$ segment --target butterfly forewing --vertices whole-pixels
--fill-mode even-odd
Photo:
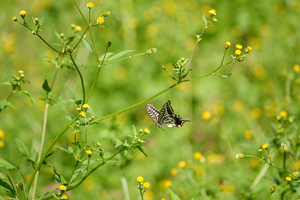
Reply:
[[[167,101],[164,105],[160,111],[158,118],[158,123],[161,127],[164,126],[172,127],[175,126],[175,119],[171,117],[174,113],[174,111],[171,106],[170,101]]]

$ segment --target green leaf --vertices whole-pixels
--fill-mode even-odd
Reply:
[[[63,151],[69,153],[67,154],[72,154],[74,152],[69,150],[68,150],[62,147],[56,146],[54,147],[56,147]],[[72,148],[72,150],[73,150],[73,149]]]
[[[137,146],[138,149],[147,157],[149,157],[147,155],[143,150],[141,146]]]
[[[133,125],[132,124],[133,132],[135,136],[138,135],[138,131],[137,131],[135,126]]]
[[[33,104],[37,107],[38,107],[36,100],[27,90],[22,90],[22,92],[28,96]]]
[[[24,194],[26,200],[28,199],[28,188],[27,183],[24,176],[23,175],[23,174],[19,168],[18,166],[19,175],[20,173],[21,180],[23,184],[23,188]]]
[[[0,158],[0,167],[3,167],[7,169],[15,169],[15,167],[7,161],[2,158]]]
[[[7,200],[2,196],[0,195],[0,200]]]
[[[0,178],[0,186],[1,186],[8,191],[9,191],[13,194],[15,194],[15,191],[8,179],[2,178]]]
[[[172,200],[181,200],[178,195],[176,195],[168,186],[167,188],[170,194]]]
[[[54,171],[56,175],[55,176],[55,180],[61,184],[63,185],[67,184],[67,182],[65,178],[57,171],[54,165],[55,164],[51,164],[54,166],[52,166]]]
[[[30,157],[29,154],[28,148],[26,146],[23,142],[23,141],[17,138],[15,141],[16,141],[18,147],[20,152],[25,156],[29,158]]]
[[[83,37],[82,40],[85,47],[90,51],[94,53],[94,50],[92,44],[87,38]]]
[[[42,87],[47,93],[51,92],[51,88],[50,88],[47,80],[46,78],[42,86]]]
[[[116,143],[115,148],[116,148],[123,145],[123,142],[117,139],[115,139]]]
[[[202,19],[205,24],[206,26],[207,24],[207,20],[205,15],[203,15]]]
[[[81,173],[81,169],[77,169],[77,171],[76,169],[72,176],[70,180],[70,184],[73,185],[71,184],[73,181],[74,180],[78,177],[78,175],[82,174]]]
[[[0,84],[5,85],[12,85],[12,83],[8,81],[4,82],[1,82]]]
[[[51,194],[57,190],[59,189],[57,188],[50,190],[47,192],[41,194],[36,197],[35,200],[40,200],[47,199],[45,197],[50,194]]]
[[[115,53],[109,52],[105,53],[107,54],[103,54],[99,57],[99,61],[102,61],[105,55],[105,60],[107,60],[110,56],[114,54]]]
[[[120,57],[128,53],[135,51],[136,50],[126,50],[122,51],[110,57],[108,60],[109,61],[115,60]]]
[[[234,75],[234,73],[230,73],[223,75],[218,75],[223,78],[227,78],[232,75]]]
[[[17,108],[13,105],[12,104],[11,102],[7,102],[7,100],[5,99],[1,101],[0,102],[0,113],[1,111],[2,110],[6,107],[10,107],[15,109]]]

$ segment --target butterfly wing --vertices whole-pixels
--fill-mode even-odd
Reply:
[[[146,105],[146,110],[148,115],[155,124],[156,126],[158,122],[158,117],[160,113],[160,109],[159,111],[153,104],[149,103]]]
[[[158,116],[158,125],[159,127],[166,126],[171,127],[176,126],[175,121],[175,120],[172,116],[174,113],[173,107],[172,109],[169,99],[164,105],[160,111],[160,112]]]

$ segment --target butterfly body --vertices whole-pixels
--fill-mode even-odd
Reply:
[[[182,127],[185,122],[189,121],[188,118],[184,118],[184,119],[178,115],[174,114],[174,111],[172,107],[171,106],[171,102],[168,100],[163,106],[161,109],[162,110],[157,109],[153,104],[149,103],[147,104],[146,109],[148,115],[152,120],[155,124],[157,126],[160,128],[164,127],[162,126],[173,127]]]

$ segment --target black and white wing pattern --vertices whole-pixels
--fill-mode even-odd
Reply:
[[[155,124],[156,126],[158,122],[158,118],[160,111],[160,110],[156,108],[153,104],[149,103],[146,105],[146,110],[148,115],[152,120]]]
[[[172,107],[171,106],[171,102],[168,100],[163,106],[161,109],[162,110],[157,109],[153,104],[149,103],[147,104],[146,108],[148,116],[150,117],[157,127],[162,128],[163,126],[172,127],[176,126],[177,127],[182,127],[185,122],[189,122],[188,118],[184,118],[184,119],[178,115],[174,114],[174,111]]]

